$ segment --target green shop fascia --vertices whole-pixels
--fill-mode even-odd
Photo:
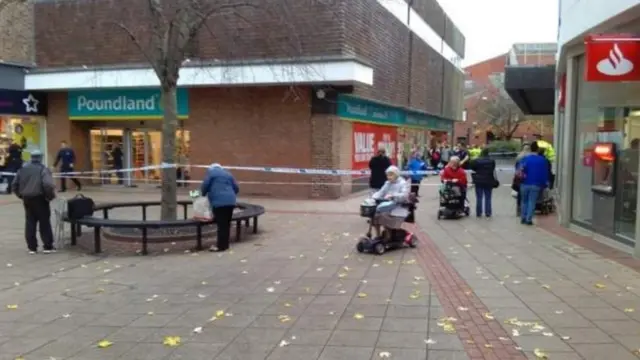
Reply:
[[[424,130],[440,131],[449,133],[453,132],[454,120],[406,108],[389,105],[349,95],[340,94],[338,97],[337,111],[337,115],[344,120],[367,123],[399,127],[414,128]]]

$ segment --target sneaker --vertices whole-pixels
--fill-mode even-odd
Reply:
[[[49,254],[57,252],[56,251],[56,249],[47,249],[43,250],[44,255],[45,254]]]
[[[30,250],[27,252],[31,255],[33,255],[37,253],[37,251]]]

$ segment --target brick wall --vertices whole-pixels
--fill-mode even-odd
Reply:
[[[339,6],[324,5],[318,1],[284,2],[274,1],[260,1],[257,9],[249,7],[234,9],[235,14],[222,14],[212,17],[200,32],[190,52],[190,58],[247,60],[252,59],[329,55],[340,55],[342,50],[341,41],[341,12]],[[130,31],[144,49],[149,49],[150,23],[145,0],[127,0],[123,7],[124,0],[105,1],[101,0],[69,1],[58,1],[36,3],[36,41],[37,59],[39,66],[48,67],[96,65],[127,63],[147,63],[146,58],[118,23]]]
[[[403,106],[409,106],[436,114],[452,113],[450,100],[443,111],[442,82],[458,81],[451,76],[443,77],[443,58],[416,36],[410,40],[409,30],[375,0],[354,0],[335,2],[306,1],[286,2],[272,0],[262,3],[260,9],[246,8],[236,10],[238,16],[218,16],[212,19],[199,34],[193,48],[192,58],[247,60],[269,58],[285,58],[305,56],[328,56],[345,55],[356,56],[370,63],[374,68],[374,86],[357,86],[356,95]],[[130,0],[124,8],[119,1],[86,0],[71,2],[56,1],[36,4],[37,33],[36,38],[38,64],[43,67],[97,65],[146,62],[145,58],[122,29],[114,24],[113,19],[117,19],[131,31],[143,46],[148,46],[149,28],[143,0]],[[442,37],[446,34],[448,21],[435,0],[416,0],[415,8]],[[456,27],[449,25],[453,40],[461,37]],[[407,57],[411,41],[413,48],[412,58]]]
[[[308,89],[300,88],[294,92],[287,87],[239,88],[203,88],[190,90],[190,117],[185,122],[185,129],[190,131],[191,145],[190,163],[205,165],[218,162],[224,165],[247,166],[295,167],[306,168],[312,167],[310,102]],[[241,184],[243,195],[263,195],[282,197],[309,198],[310,194],[310,185],[287,185]],[[263,182],[309,183],[312,179],[309,175],[279,174],[244,171],[233,171],[238,181]],[[203,179],[204,169],[193,169],[193,179]]]
[[[23,4],[10,3],[0,11],[0,60],[4,62],[29,65],[33,64],[35,60],[34,55],[34,28],[33,3],[28,2]]]

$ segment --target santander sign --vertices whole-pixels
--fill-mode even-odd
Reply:
[[[616,82],[623,81],[640,81],[640,39],[626,35],[600,35],[588,37],[585,43],[586,49],[586,81],[592,81]]]
[[[621,76],[625,75],[629,73],[634,70],[634,65],[632,62],[625,58],[623,53],[619,48],[618,44],[613,44],[613,47],[609,53],[608,57],[602,60],[597,63],[597,70],[603,74],[609,76]]]

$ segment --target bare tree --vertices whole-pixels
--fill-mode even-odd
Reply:
[[[513,134],[517,131],[521,124],[527,121],[526,117],[522,113],[515,103],[508,97],[508,96],[498,93],[493,96],[485,96],[482,100],[478,102],[476,110],[477,117],[480,123],[486,124],[493,130],[497,137],[506,140],[511,140]]]
[[[240,7],[255,7],[251,3],[209,0],[178,0],[174,1],[146,0],[150,30],[150,37],[147,42],[141,40],[127,24],[120,22],[115,23],[128,34],[130,38],[142,53],[153,69],[159,80],[161,89],[161,99],[163,108],[162,145],[162,159],[164,164],[175,164],[176,156],[176,132],[178,128],[177,99],[177,87],[180,69],[187,58],[187,51],[208,19],[216,15],[232,12]],[[161,218],[166,220],[177,218],[177,175],[175,167],[165,167],[162,171],[161,200]]]

